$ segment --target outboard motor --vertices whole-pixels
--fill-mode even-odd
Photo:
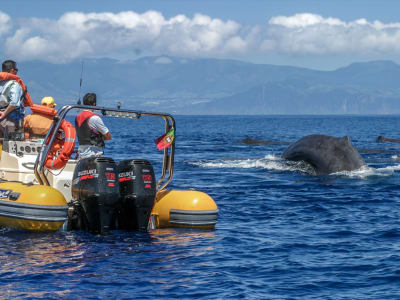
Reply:
[[[152,166],[148,160],[125,160],[117,163],[118,167],[118,176],[121,199],[121,209],[118,215],[118,226],[120,229],[145,231],[147,228],[151,212],[154,205],[156,193],[156,185],[154,171]]]
[[[117,176],[117,166],[113,159],[105,157],[89,157],[79,161],[74,172],[72,184],[72,196],[77,204],[74,208],[76,211],[75,222],[77,229],[86,230],[95,233],[103,233],[110,229],[114,229],[116,218],[117,209],[119,204],[119,186]]]

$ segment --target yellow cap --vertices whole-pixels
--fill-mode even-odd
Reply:
[[[50,96],[46,96],[48,97],[44,97],[41,101],[41,104],[45,106],[52,107],[56,106],[56,104],[54,102],[54,98]]]

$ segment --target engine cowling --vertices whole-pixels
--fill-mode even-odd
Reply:
[[[118,227],[127,230],[138,230],[143,231],[147,230],[148,223],[152,209],[154,205],[156,193],[156,185],[154,171],[150,162],[146,160],[135,159],[131,160],[126,160],[118,162],[118,179],[119,183],[121,208],[118,214]]]
[[[75,208],[77,215],[75,225],[75,229],[87,230],[96,233],[102,233],[110,229],[114,229],[115,227],[120,195],[119,190],[119,183],[117,177],[117,166],[113,159],[105,157],[89,157],[79,161],[75,169],[72,184],[72,196],[77,204]]]

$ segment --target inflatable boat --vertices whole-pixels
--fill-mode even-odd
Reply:
[[[165,131],[163,136],[168,137],[168,133],[177,129],[174,118],[170,114],[80,105],[68,105],[53,113],[54,121],[46,137],[40,140],[27,138],[22,134],[5,135],[0,162],[0,226],[32,231],[85,230],[95,233],[101,233],[111,230],[136,230],[143,231],[156,228],[179,227],[213,229],[217,223],[218,211],[216,203],[209,195],[192,189],[174,190],[166,189],[173,178],[175,145],[175,138],[169,140],[170,144],[163,148],[163,160],[160,174],[156,175],[150,161],[144,158],[134,158],[118,161],[110,157],[93,157],[82,159],[75,157],[75,127],[65,120],[68,113],[84,109],[110,117],[138,120],[143,116],[162,119],[165,124]]]

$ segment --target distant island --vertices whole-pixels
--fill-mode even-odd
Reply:
[[[391,61],[374,61],[362,63],[354,63],[346,67],[331,71],[321,71],[296,67],[246,63],[241,61],[218,59],[192,59],[162,56],[146,57],[130,61],[121,61],[110,59],[84,59],[83,81],[81,95],[87,92],[96,92],[101,106],[116,106],[119,101],[126,108],[168,112],[174,114],[238,115],[311,114],[316,115],[337,114],[400,114],[400,66]],[[82,63],[78,61],[67,64],[54,64],[38,61],[28,61],[19,63],[21,75],[28,87],[30,93],[37,104],[43,96],[53,96],[59,105],[76,103],[79,95],[79,85]]]

